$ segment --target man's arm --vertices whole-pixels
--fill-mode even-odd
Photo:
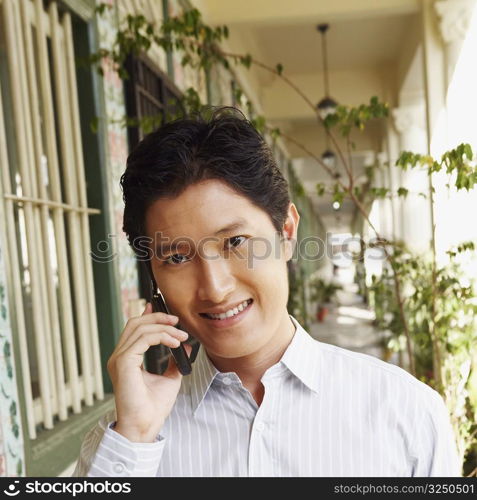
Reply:
[[[171,355],[167,369],[161,375],[150,373],[143,368],[144,354],[152,345],[162,344],[174,349],[187,339],[188,334],[172,326],[178,322],[178,317],[160,312],[153,312],[151,304],[147,303],[142,315],[129,319],[112,354],[108,360],[107,369],[112,381],[115,400],[115,411],[105,415],[94,429],[87,433],[83,442],[78,463],[72,476],[156,476],[165,443],[158,434],[174,405],[181,385],[182,376]],[[187,355],[190,355],[191,347],[186,345]]]
[[[418,460],[416,466],[413,476],[432,477],[458,477],[462,476],[462,465],[458,455],[455,435],[450,420],[448,410],[440,394],[433,390],[430,393],[430,401],[428,406],[425,410],[417,439],[419,440]]]
[[[155,477],[160,463],[165,442],[164,438],[158,436],[154,442],[148,443],[134,443],[112,429],[115,423],[115,413],[113,409],[102,417],[94,428],[87,433],[83,441],[78,461],[72,477]]]

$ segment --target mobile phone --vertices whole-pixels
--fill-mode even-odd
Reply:
[[[168,348],[172,355],[179,370],[182,375],[187,375],[191,373],[192,369],[191,362],[183,345],[182,342],[178,348]],[[145,352],[146,370],[151,373],[158,374],[160,373],[160,364],[161,352],[160,345],[150,346],[150,348]],[[163,312],[167,314],[170,314],[161,292],[158,289],[152,281],[151,285],[152,289],[152,294],[151,301],[153,309],[153,312]],[[174,327],[183,330],[178,322]]]

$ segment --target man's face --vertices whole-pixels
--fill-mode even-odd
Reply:
[[[219,180],[208,180],[190,186],[179,196],[173,199],[160,198],[148,210],[145,218],[147,234],[153,241],[152,245],[155,250],[152,267],[157,284],[164,296],[171,313],[178,316],[181,326],[201,342],[209,354],[226,358],[235,358],[252,354],[278,339],[291,326],[286,308],[288,295],[287,262],[292,256],[299,216],[294,205],[290,204],[288,218],[282,234],[286,238],[282,242],[267,213],[254,205],[246,198]],[[234,309],[240,313],[224,320],[206,317],[206,313]],[[235,223],[241,223],[243,227],[236,227],[217,233]],[[178,247],[167,250],[166,246],[179,242]]]

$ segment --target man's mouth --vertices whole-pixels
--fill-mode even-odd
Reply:
[[[243,302],[236,307],[227,311],[223,313],[218,314],[204,313],[198,313],[203,317],[214,320],[218,321],[222,321],[233,317],[238,315],[244,311],[244,310],[248,309],[253,301],[253,299],[248,299]]]

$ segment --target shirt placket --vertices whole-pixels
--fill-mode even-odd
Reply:
[[[224,374],[220,373],[216,378],[215,383],[218,384],[221,389],[221,397],[225,397],[229,399],[228,405],[229,403],[237,413],[243,414],[251,427],[253,424],[256,413],[257,407],[256,403],[250,393],[242,384],[240,380],[235,373],[228,373]],[[246,456],[240,455],[238,466],[238,476],[245,477],[249,475],[248,466],[248,450],[247,448]]]
[[[250,436],[249,450],[248,471],[249,477],[253,477],[274,476],[273,463],[271,453],[273,444],[274,420],[272,413],[274,392],[273,379],[261,380],[265,388],[265,395],[253,421]]]

